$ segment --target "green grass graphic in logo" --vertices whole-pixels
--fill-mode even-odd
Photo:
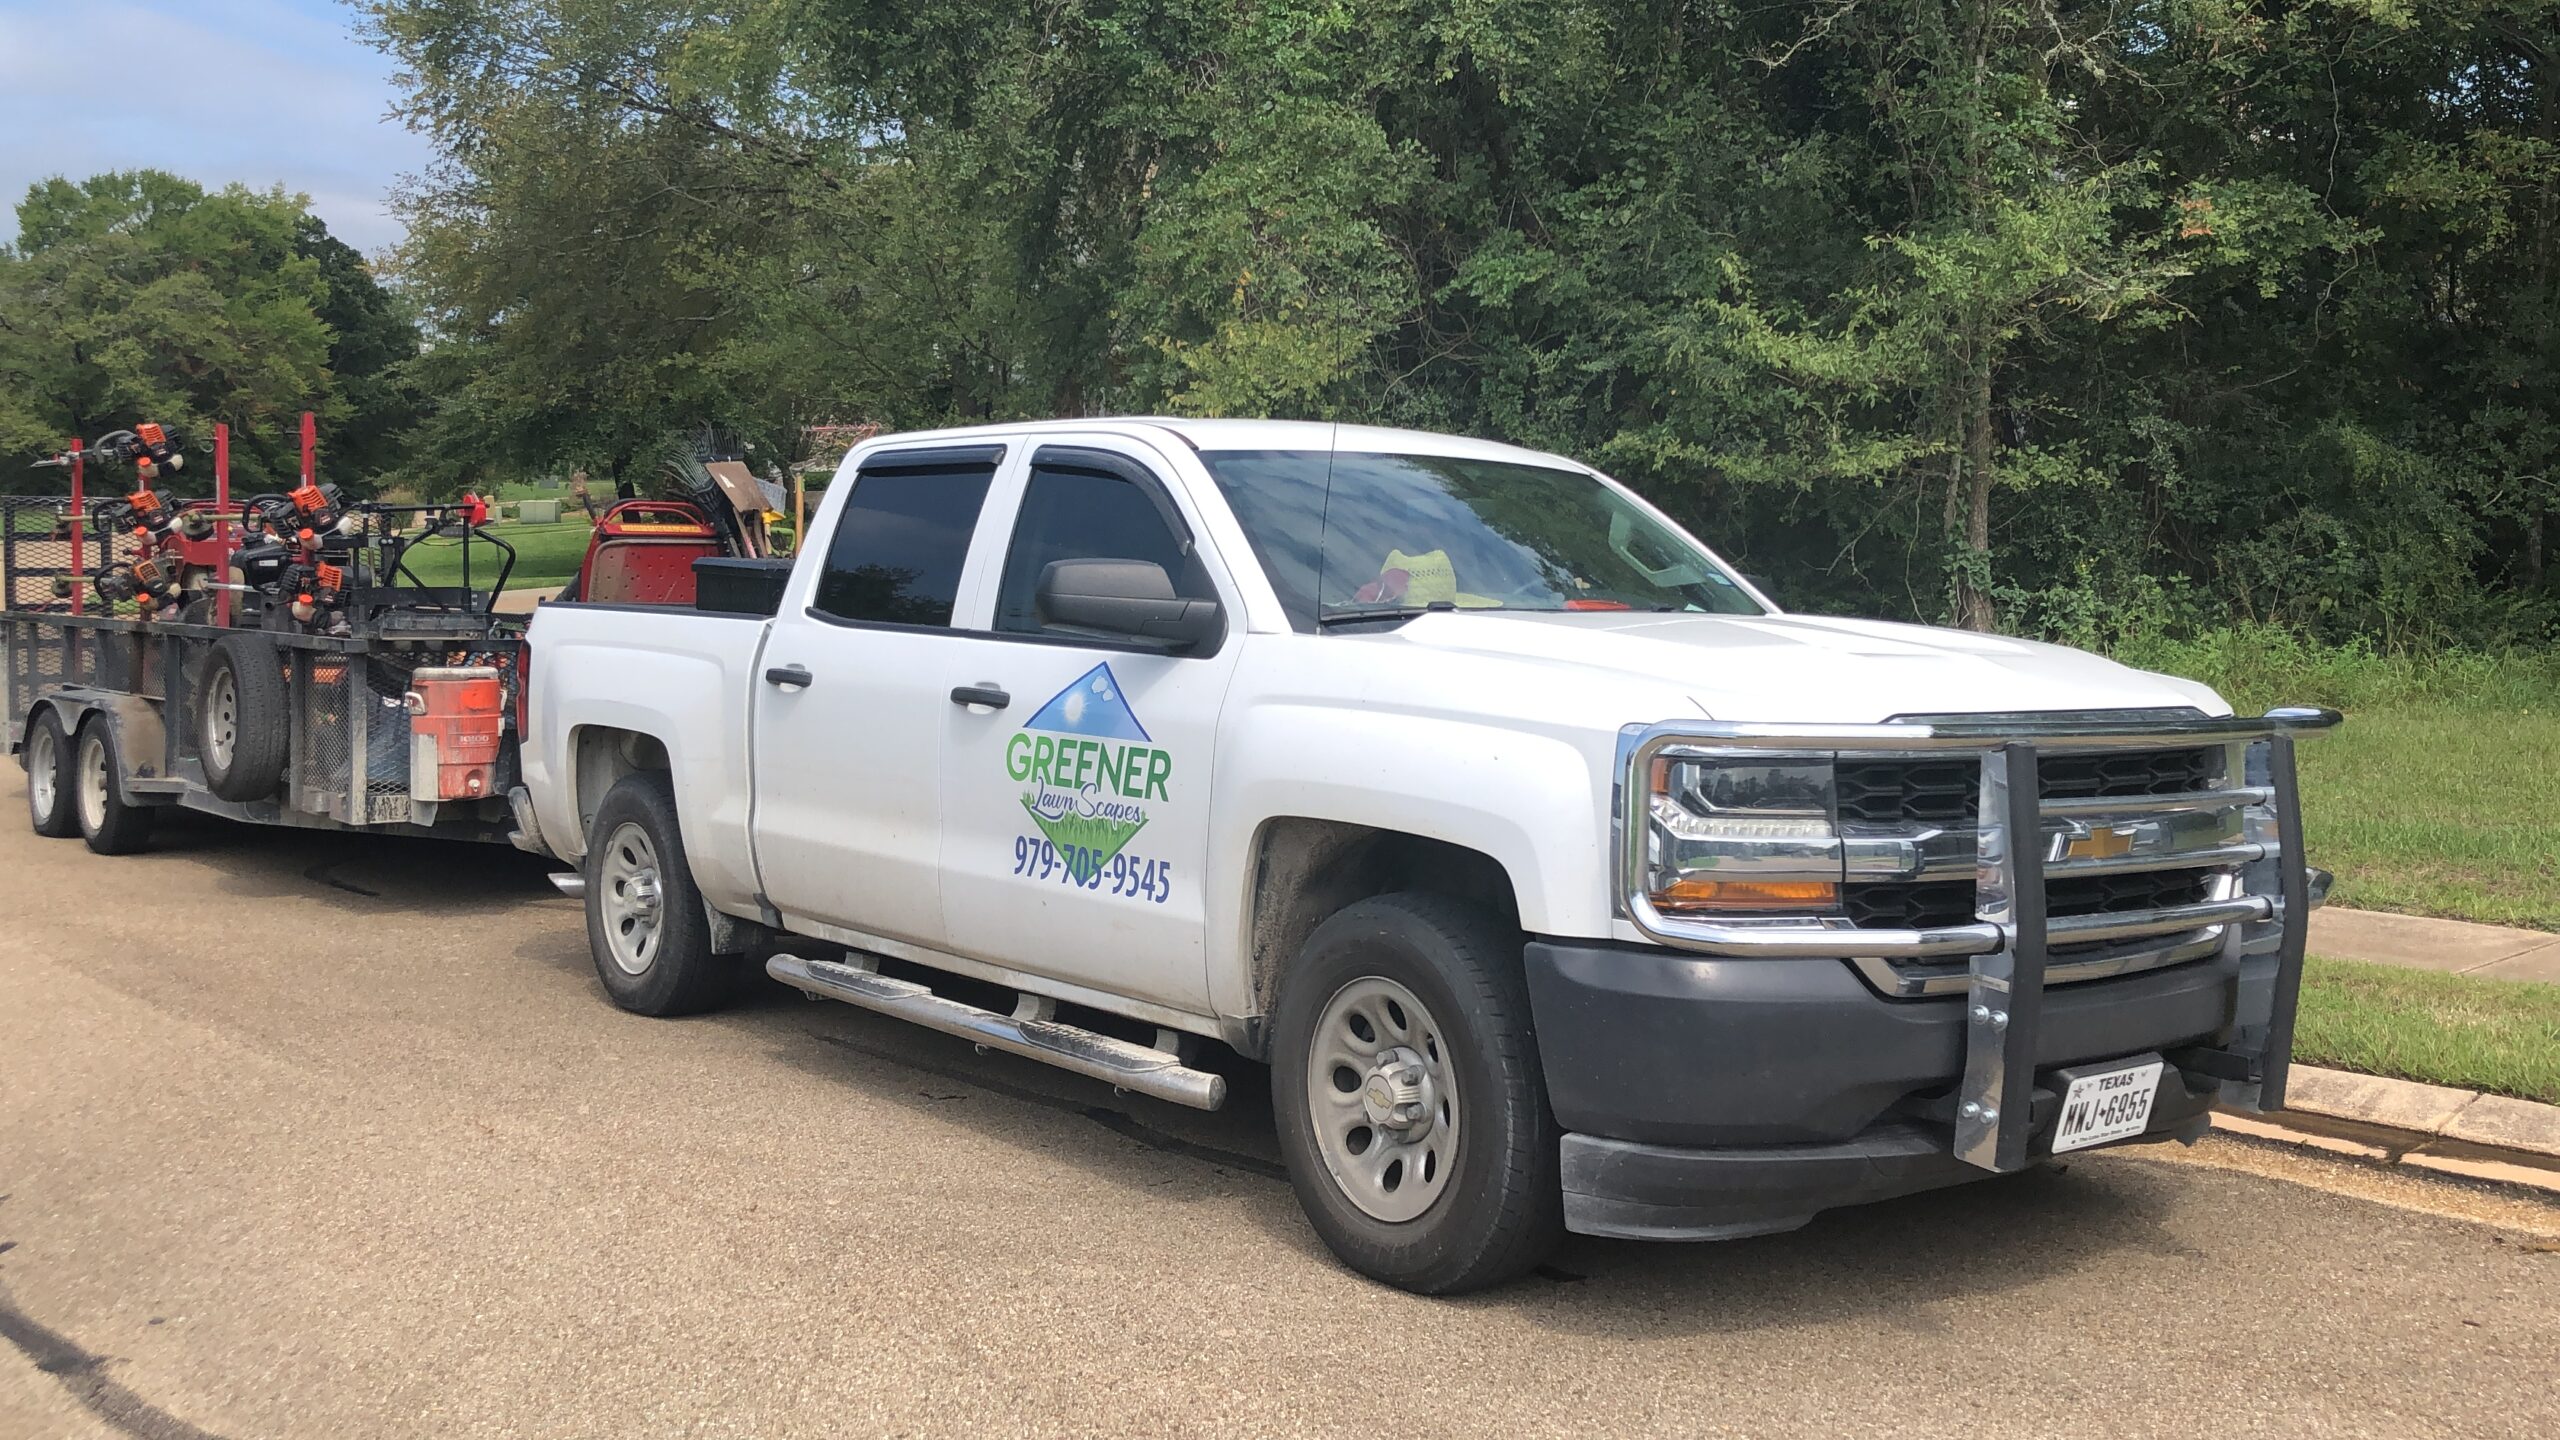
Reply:
[[[1069,814],[1051,818],[1042,814],[1027,795],[1023,799],[1024,807],[1042,833],[1058,848],[1060,860],[1068,865],[1070,876],[1080,883],[1090,883],[1145,825],[1144,819],[1129,821]]]

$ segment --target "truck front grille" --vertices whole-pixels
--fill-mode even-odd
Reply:
[[[1843,757],[1836,768],[1838,814],[1842,821],[1885,826],[1970,826],[1980,781],[1980,764],[1968,758]],[[2043,799],[2111,798],[2185,793],[2210,789],[2225,767],[2220,747],[2192,747],[2152,751],[2126,751],[2051,755],[2042,760],[2040,792]]]
[[[2240,838],[2239,809],[2215,794],[2225,783],[2228,757],[2223,746],[2184,747],[2048,753],[2039,757],[2040,798],[2046,802],[2079,802],[2066,818],[2049,818],[2039,842],[2047,864],[2046,915],[2055,918],[2163,910],[2220,899],[2238,872],[2227,849]],[[1843,892],[1843,913],[1851,924],[1866,929],[1928,930],[1969,924],[1980,916],[1974,878],[1981,764],[1974,756],[1841,756],[1836,767],[1838,812],[1843,833],[1857,840]],[[1952,984],[1962,968],[1922,960],[1893,963],[1897,983]],[[2150,948],[2157,964],[2199,954],[2197,932],[2164,936]],[[2122,941],[2054,945],[2053,954],[2078,958],[2125,950]],[[2122,812],[2086,802],[2125,801]]]
[[[2047,881],[2047,914],[2058,917],[2099,913],[2118,913],[2194,903],[2211,898],[2213,870],[2169,870],[2145,873],[2058,878]],[[1843,895],[1847,917],[1859,927],[1922,929],[1964,924],[1977,918],[1975,887],[1971,881],[1928,881],[1922,882],[1849,885]]]

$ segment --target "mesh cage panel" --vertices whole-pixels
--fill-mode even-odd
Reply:
[[[68,499],[44,496],[0,496],[0,609],[32,613],[70,613],[70,593],[73,588],[74,540],[79,537],[83,569],[94,574],[98,548],[71,516]]]
[[[143,548],[131,536],[99,533],[85,518],[72,512],[67,498],[56,496],[0,496],[0,610],[45,614],[70,614],[76,608],[81,615],[143,618],[144,605],[133,600],[110,605],[92,589],[91,580],[104,566],[139,556]]]
[[[358,678],[347,656],[334,653],[294,651],[301,733],[293,780],[304,809],[343,815],[354,748],[348,689]]]

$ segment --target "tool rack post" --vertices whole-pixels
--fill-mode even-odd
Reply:
[[[224,573],[216,578],[222,587],[215,590],[215,625],[226,627],[231,623],[233,596],[227,587],[233,539],[230,515],[229,458],[229,431],[226,423],[217,423],[214,429],[215,508],[217,543],[224,560]]]
[[[71,614],[78,616],[85,614],[84,559],[85,506],[83,441],[75,435],[68,445],[71,463],[70,492],[70,512],[66,519],[66,528],[70,538]]]

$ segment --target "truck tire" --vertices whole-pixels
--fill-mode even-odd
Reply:
[[[151,808],[127,803],[120,790],[122,767],[111,725],[104,716],[94,715],[81,726],[73,750],[73,792],[79,831],[92,852],[104,855],[124,855],[147,846],[154,816]]]
[[[1282,980],[1274,1014],[1273,1095],[1279,1142],[1294,1190],[1317,1233],[1343,1262],[1368,1276],[1419,1294],[1455,1294],[1497,1284],[1530,1270],[1549,1253],[1562,1231],[1557,1127],[1547,1100],[1521,966],[1521,937],[1466,902],[1434,894],[1396,893],[1356,902],[1317,927]]]
[[[212,645],[197,679],[193,697],[197,750],[208,788],[223,799],[246,803],[273,797],[282,781],[289,753],[291,719],[281,656],[272,639],[246,631],[224,635]]]
[[[587,925],[593,961],[607,995],[620,1009],[655,1017],[674,1017],[714,1009],[735,996],[749,968],[737,957],[714,954],[704,902],[689,872],[670,782],[665,772],[644,771],[625,776],[609,791],[594,817],[585,864]]]
[[[27,728],[22,757],[27,770],[27,790],[31,826],[37,835],[49,838],[67,838],[79,832],[74,803],[73,746],[55,709],[46,705]]]

